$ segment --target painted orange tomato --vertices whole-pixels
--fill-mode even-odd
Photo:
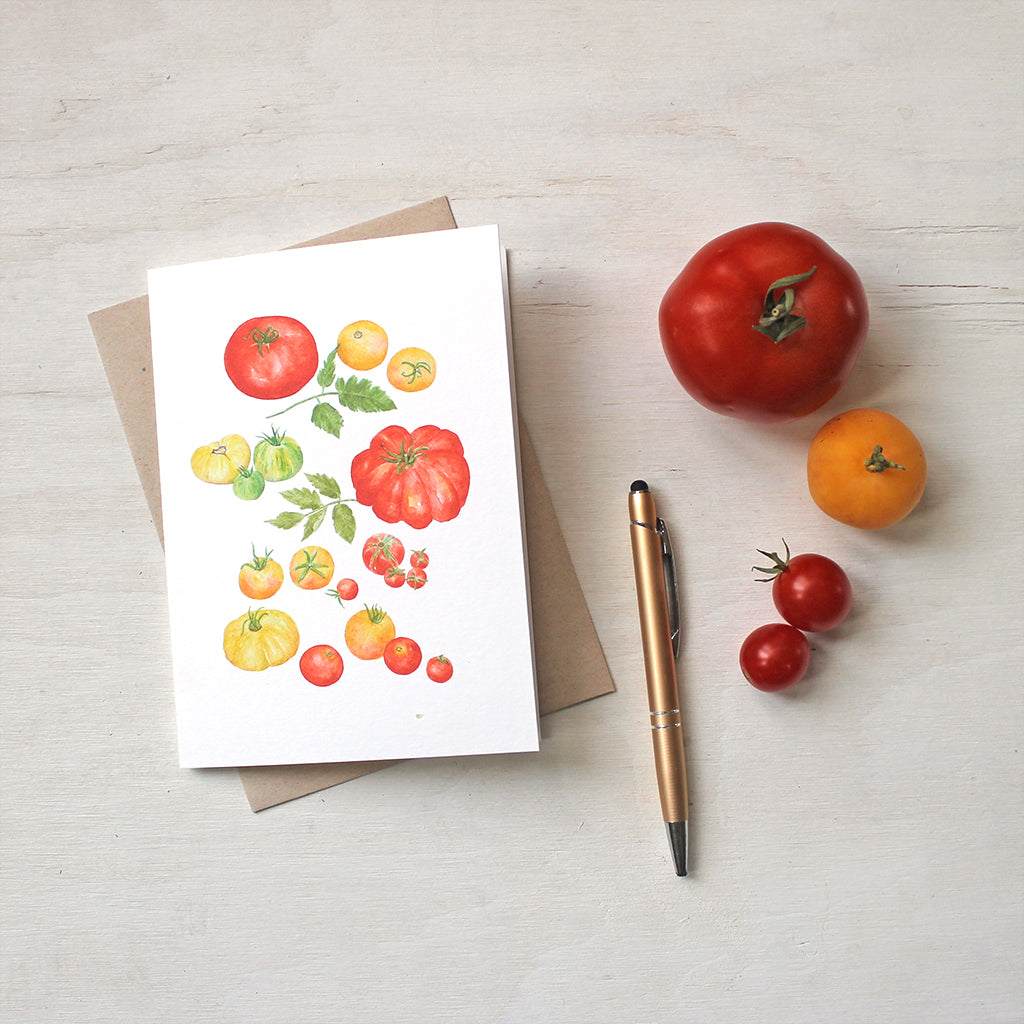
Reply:
[[[421,391],[430,386],[435,380],[437,365],[433,356],[423,348],[407,347],[396,352],[389,362],[386,373],[389,381],[397,390],[410,393]]]
[[[248,467],[251,455],[250,447],[242,436],[235,434],[229,434],[218,440],[202,446],[195,450],[191,458],[191,467],[195,475],[204,482],[216,484],[232,484],[240,470]]]
[[[327,550],[318,546],[308,546],[297,551],[291,561],[289,568],[290,579],[299,587],[308,590],[316,590],[327,586],[333,575],[335,567],[333,558]]]
[[[299,631],[293,619],[283,611],[262,608],[250,611],[229,623],[224,632],[223,645],[225,656],[232,665],[246,671],[260,671],[283,664],[296,654],[299,644]]]
[[[811,443],[807,463],[808,486],[813,500],[829,516],[848,525],[867,530],[881,529],[899,522],[916,507],[924,491],[927,475],[926,459],[921,445],[913,433],[896,417],[876,409],[855,409],[832,418],[819,431]]]
[[[267,550],[264,556],[257,556],[253,545],[253,559],[242,566],[239,573],[239,587],[243,594],[255,600],[264,600],[274,595],[280,588],[283,582],[283,567],[270,557],[271,551]]]
[[[356,370],[369,370],[383,363],[388,347],[388,336],[381,326],[371,321],[361,320],[348,325],[339,333],[337,345],[338,356],[345,365]]]
[[[389,669],[397,674],[404,675],[410,674],[418,668],[422,660],[421,650],[416,641],[406,637],[396,637],[386,645],[383,654],[384,661]]]
[[[395,625],[390,616],[378,605],[364,607],[363,611],[357,612],[348,620],[345,630],[345,642],[350,652],[356,657],[362,660],[374,660],[382,657],[386,646],[396,635]]]
[[[344,664],[340,654],[334,647],[326,644],[321,644],[308,648],[300,658],[299,665],[300,671],[304,678],[314,685],[322,687],[330,686],[339,680],[344,670]]]

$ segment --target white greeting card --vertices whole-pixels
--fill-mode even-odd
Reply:
[[[191,767],[317,763],[537,750],[538,731],[510,356],[504,255],[495,226],[296,249],[149,271],[149,295],[173,661],[181,765]]]

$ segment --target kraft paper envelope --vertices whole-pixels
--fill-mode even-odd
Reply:
[[[563,538],[529,438],[520,421],[521,462],[534,625],[534,638],[540,714],[545,714],[615,691],[614,685]],[[156,422],[150,358],[150,332],[147,296],[142,296],[90,314],[89,319],[157,531],[162,541],[162,519],[157,451]],[[238,769],[252,810],[258,811],[376,771],[396,762],[377,761],[332,764],[250,767]],[[302,244],[313,245],[457,228],[447,200],[442,197]]]

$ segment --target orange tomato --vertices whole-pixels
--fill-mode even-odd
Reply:
[[[361,320],[348,325],[339,333],[337,345],[338,356],[345,365],[357,370],[369,370],[379,365],[385,358],[388,347],[388,338],[386,332],[377,324],[371,321]]]
[[[335,566],[333,558],[326,549],[316,546],[309,546],[301,549],[293,556],[289,569],[290,578],[298,587],[308,590],[325,588],[332,578]]]
[[[834,417],[821,428],[811,443],[807,463],[808,486],[813,500],[829,516],[848,525],[869,530],[885,528],[901,520],[913,510],[923,494],[927,476],[926,458],[918,439],[899,419],[882,411],[871,409],[855,409]]]
[[[428,387],[434,382],[437,365],[433,356],[423,348],[410,347],[399,350],[390,360],[386,371],[389,382],[398,390],[411,393],[421,391]]]
[[[253,546],[253,559],[241,567],[239,574],[239,588],[244,595],[256,600],[263,600],[275,594],[280,588],[283,582],[283,569],[279,563],[270,557],[269,549],[264,556],[257,556]]]
[[[378,606],[374,605],[354,614],[348,621],[345,628],[345,641],[349,650],[354,656],[363,660],[374,660],[382,657],[386,646],[396,635],[395,626],[390,616]]]

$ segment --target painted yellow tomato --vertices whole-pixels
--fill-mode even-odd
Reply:
[[[885,528],[901,520],[914,509],[923,494],[927,477],[926,459],[921,445],[913,433],[896,417],[876,409],[855,409],[832,418],[819,431],[811,443],[807,463],[808,486],[813,500],[829,516],[847,525],[869,530]]]
[[[283,568],[279,563],[270,557],[271,553],[268,549],[263,556],[257,556],[253,546],[253,559],[242,566],[239,573],[239,587],[243,594],[255,600],[265,600],[275,594],[283,584]]]
[[[386,356],[388,345],[388,336],[381,326],[371,321],[361,320],[348,325],[339,333],[337,347],[338,356],[345,365],[355,370],[369,370],[381,364]]]
[[[262,608],[250,611],[229,623],[224,632],[223,647],[228,661],[237,668],[247,671],[260,671],[283,664],[296,654],[299,646],[299,631],[293,619],[283,611]]]
[[[308,590],[316,590],[327,586],[333,576],[335,565],[333,558],[326,549],[315,545],[305,547],[296,552],[291,561],[289,571],[291,580],[300,588]]]
[[[372,660],[381,658],[388,643],[396,637],[396,628],[390,616],[378,606],[374,605],[354,614],[347,622],[345,630],[345,642],[352,655],[362,660]]]
[[[396,389],[405,392],[416,392],[424,390],[434,382],[437,365],[433,356],[423,348],[407,347],[396,352],[389,362],[386,373],[389,381]]]
[[[248,468],[251,452],[249,445],[239,434],[229,434],[216,441],[202,446],[193,453],[191,460],[191,466],[195,475],[204,482],[216,484],[231,484],[239,474],[239,470]]]

